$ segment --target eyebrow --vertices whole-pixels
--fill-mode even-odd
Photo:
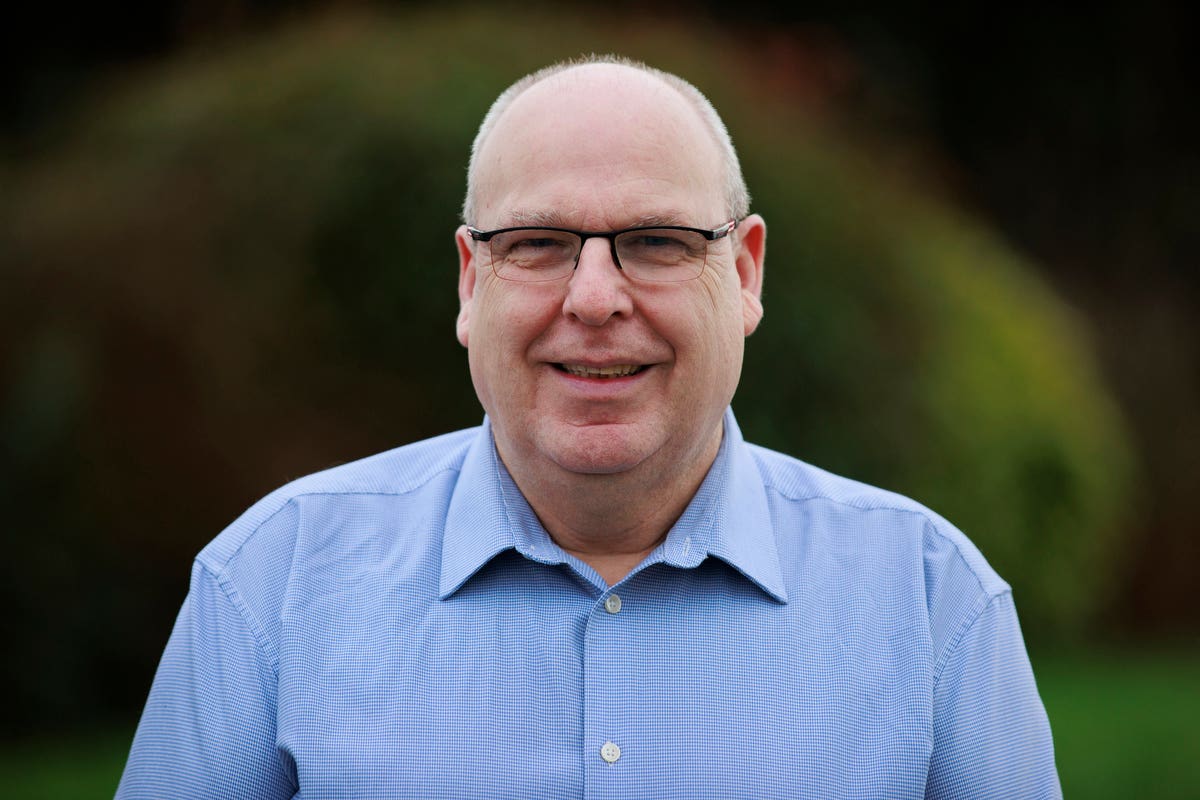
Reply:
[[[546,211],[514,211],[509,216],[509,221],[505,223],[505,227],[517,227],[530,226],[575,229],[561,212],[554,210]],[[639,216],[622,225],[619,229],[642,227],[688,225],[686,218],[680,213],[669,211]]]

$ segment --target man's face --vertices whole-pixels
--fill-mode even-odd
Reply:
[[[552,481],[569,473],[609,474],[638,470],[652,482],[702,463],[705,470],[720,442],[723,412],[732,397],[741,370],[744,338],[758,324],[764,225],[756,215],[742,223],[736,236],[709,243],[706,269],[695,279],[673,284],[635,283],[614,265],[607,240],[587,239],[571,277],[544,283],[520,283],[499,279],[488,266],[488,245],[471,241],[464,227],[458,233],[461,308],[457,337],[467,347],[474,386],[492,422],[499,453],[509,467],[531,467],[540,478]],[[602,232],[651,223],[715,228],[727,222],[719,151],[694,111],[673,90],[642,73],[608,64],[575,69],[529,88],[502,117],[481,151],[476,227],[484,229],[533,224]],[[601,377],[597,371],[616,372],[616,377]]]

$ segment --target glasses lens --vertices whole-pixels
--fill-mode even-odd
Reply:
[[[700,275],[705,265],[708,241],[700,232],[664,228],[660,229],[642,229],[623,233],[616,238],[616,250],[622,268],[632,277],[640,280],[669,282],[689,280]]]
[[[495,234],[489,242],[493,268],[501,278],[517,281],[541,281],[557,279],[571,272],[580,248],[580,238],[574,233],[543,229],[521,229]]]

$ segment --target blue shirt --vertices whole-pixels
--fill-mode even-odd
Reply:
[[[744,442],[730,411],[721,449],[702,486],[662,544],[622,581],[610,588],[591,567],[561,550],[546,533],[497,456],[488,423],[303,478],[262,499],[198,554],[188,594],[156,675],[117,795],[121,798],[1022,798],[1060,797],[1050,733],[1019,630],[1010,590],[959,531],[921,505]]]

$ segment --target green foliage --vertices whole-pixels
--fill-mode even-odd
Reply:
[[[76,135],[28,165],[5,165],[1,254],[7,264],[0,293],[0,509],[23,536],[3,571],[3,599],[62,621],[53,635],[32,615],[14,622],[9,641],[34,644],[35,658],[3,668],[18,697],[15,720],[49,704],[69,713],[139,704],[183,590],[190,556],[254,498],[292,476],[481,420],[462,351],[453,336],[457,263],[452,242],[470,142],[488,104],[511,80],[554,59],[615,50],[687,76],[712,97],[732,128],[756,203],[770,225],[764,326],[748,343],[746,372],[734,406],[749,438],[834,470],[911,494],[959,524],[1014,586],[1027,630],[1042,634],[1083,631],[1105,597],[1130,481],[1128,446],[1078,321],[1022,261],[992,235],[807,120],[786,82],[774,80],[759,53],[730,47],[725,30],[625,18],[619,23],[478,9],[473,12],[330,17],[212,53],[193,53],[110,92],[82,114]]]

